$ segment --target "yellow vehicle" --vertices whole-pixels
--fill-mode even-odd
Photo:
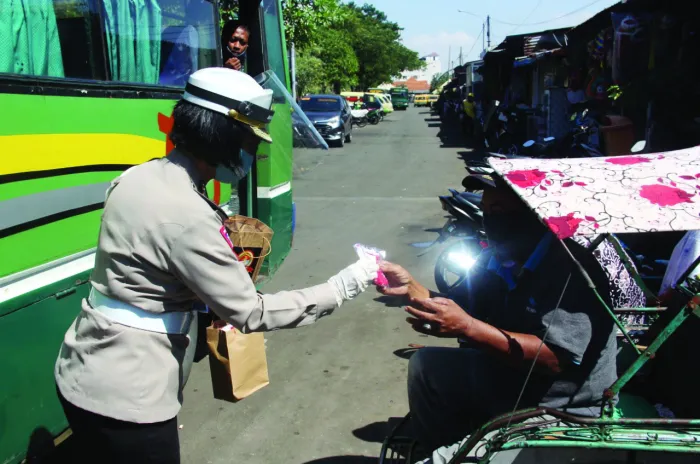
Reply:
[[[429,105],[428,100],[429,96],[420,94],[415,96],[414,101],[414,107],[428,106]]]
[[[388,114],[393,112],[394,110],[390,95],[384,94],[375,94],[382,104],[382,109],[385,114]]]
[[[439,96],[434,94],[432,94],[428,96],[428,105],[426,106],[431,106],[436,102],[438,101]]]

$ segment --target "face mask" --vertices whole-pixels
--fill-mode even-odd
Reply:
[[[223,164],[217,165],[214,179],[225,184],[236,184],[245,177],[252,167],[255,157],[244,150],[240,150],[241,164],[240,168],[235,170],[228,166]]]
[[[239,59],[240,61],[244,60],[246,56],[247,50],[246,50],[241,53],[240,54],[234,51],[227,45],[227,49],[231,55],[232,56]]]

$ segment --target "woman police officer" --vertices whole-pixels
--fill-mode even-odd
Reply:
[[[55,367],[57,389],[79,451],[87,461],[106,463],[178,463],[180,459],[176,417],[182,402],[183,370],[195,306],[204,304],[219,317],[244,332],[263,331],[309,325],[366,289],[376,275],[377,263],[359,260],[324,283],[310,288],[267,295],[259,295],[244,266],[238,262],[228,242],[223,223],[226,215],[204,196],[204,185],[214,178],[246,175],[260,141],[272,142],[265,128],[271,119],[272,91],[263,89],[251,76],[227,68],[206,68],[191,74],[182,99],[175,105],[171,139],[176,147],[165,157],[132,168],[114,181],[108,191],[100,229],[89,298],[82,301],[82,310],[66,333]]]

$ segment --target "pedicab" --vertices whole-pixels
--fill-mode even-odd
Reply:
[[[532,452],[568,453],[567,462],[579,462],[594,453],[624,453],[626,463],[634,463],[638,453],[655,452],[676,453],[679,458],[700,463],[700,439],[700,416],[680,418],[646,401],[644,372],[648,373],[661,347],[670,339],[688,334],[688,329],[695,326],[694,317],[700,317],[700,281],[693,274],[700,261],[700,257],[691,255],[673,290],[675,304],[662,305],[661,300],[651,293],[618,238],[619,234],[652,234],[700,230],[700,147],[671,152],[607,158],[561,159],[507,159],[489,158],[488,162],[496,175],[512,188],[552,233],[573,263],[574,272],[580,272],[600,303],[600,311],[607,313],[617,327],[618,349],[618,379],[602,393],[603,400],[598,417],[580,417],[557,410],[539,407],[520,409],[518,404],[513,405],[512,412],[492,419],[463,439],[444,462],[452,463],[501,461],[505,451],[541,448]],[[647,307],[629,308],[610,308],[591,278],[592,269],[584,266],[571,250],[573,242],[588,244],[583,253],[591,253],[606,240],[611,244],[627,270],[647,295]],[[403,434],[410,414],[384,439],[379,462],[383,464],[416,462],[417,442]],[[683,379],[694,379],[693,365],[663,365],[663,369],[683,372]],[[631,360],[621,363],[621,352],[632,353]],[[669,455],[648,454],[668,463]],[[540,456],[532,462],[560,462]],[[686,401],[697,405],[697,397],[687,397]],[[531,377],[528,373],[523,390]],[[673,364],[673,357],[663,362]]]

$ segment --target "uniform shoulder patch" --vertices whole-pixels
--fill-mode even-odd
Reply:
[[[221,235],[227,243],[228,245],[231,249],[233,253],[236,257],[237,260],[239,256],[235,253],[234,249],[234,245],[231,240],[226,230],[225,226],[221,226],[219,231]]]

